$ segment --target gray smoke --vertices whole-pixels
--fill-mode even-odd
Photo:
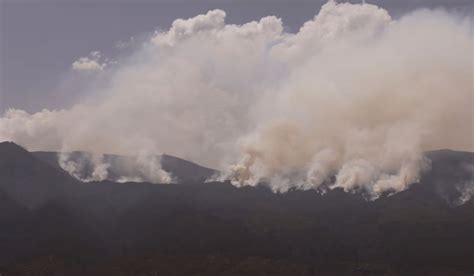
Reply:
[[[176,19],[168,31],[157,32],[145,40],[134,44],[132,52],[112,62],[95,52],[73,63],[71,74],[88,71],[94,81],[87,98],[66,110],[45,110],[32,114],[11,108],[0,119],[0,140],[12,140],[32,150],[84,150],[96,153],[108,152],[135,156],[144,153],[150,156],[165,152],[225,171],[221,178],[230,178],[235,185],[253,185],[267,180],[276,192],[292,188],[324,190],[339,187],[347,191],[364,190],[374,199],[382,193],[401,191],[419,179],[421,172],[429,166],[422,154],[425,150],[441,148],[473,150],[473,45],[472,20],[439,10],[418,10],[394,21],[385,9],[369,4],[352,4],[329,1],[312,20],[305,23],[297,33],[286,33],[281,19],[271,16],[241,25],[225,24],[225,11],[216,10],[188,19]],[[156,182],[168,182],[170,178],[157,164],[147,167],[148,160],[144,160],[144,170],[156,175]],[[96,175],[99,179],[108,166],[99,161]],[[335,183],[326,185],[329,177],[335,177]]]
[[[71,152],[62,152],[58,154],[58,163],[60,167],[76,178],[86,182],[95,181],[100,181],[104,180],[108,178],[108,171],[110,164],[104,161],[104,157],[100,154],[96,154],[84,153],[78,159],[71,158]],[[89,176],[86,173],[87,167],[92,165],[92,171]]]
[[[460,197],[455,200],[454,205],[462,205],[471,199],[474,195],[474,164],[464,164],[463,169],[471,176],[470,179],[456,184],[456,188],[459,193],[460,193]]]

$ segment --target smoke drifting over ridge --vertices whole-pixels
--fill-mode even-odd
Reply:
[[[225,11],[214,10],[187,20],[177,18],[168,31],[156,33],[140,44],[136,44],[132,52],[111,64],[104,64],[90,76],[92,84],[100,83],[86,99],[67,110],[46,110],[33,114],[11,108],[0,119],[0,140],[12,140],[32,150],[85,150],[97,153],[116,153],[141,156],[146,153],[149,157],[165,151],[224,171],[222,178],[231,178],[236,185],[254,185],[261,181],[268,181],[276,192],[294,188],[323,190],[340,187],[348,191],[363,190],[374,198],[385,192],[399,192],[418,180],[422,171],[430,166],[422,154],[424,150],[442,148],[473,150],[473,37],[471,20],[441,11],[421,10],[394,21],[384,9],[368,4],[352,4],[330,1],[295,34],[284,32],[282,20],[272,16],[242,25],[225,24]],[[156,182],[170,180],[169,175],[157,173],[164,176]],[[327,180],[334,175],[335,183],[327,185]]]

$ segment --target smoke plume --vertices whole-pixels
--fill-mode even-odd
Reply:
[[[188,19],[176,19],[168,31],[157,32],[143,41],[135,42],[132,51],[97,70],[86,97],[68,110],[45,110],[32,114],[11,108],[0,119],[0,140],[12,140],[32,150],[84,150],[96,153],[114,153],[131,155],[169,153],[220,169],[236,185],[253,185],[266,180],[275,191],[285,191],[292,188],[325,190],[340,187],[347,191],[364,191],[374,199],[381,194],[401,191],[419,179],[421,172],[430,166],[422,154],[426,150],[440,148],[473,150],[473,37],[471,19],[439,10],[418,10],[395,20],[382,8],[368,4],[353,4],[328,1],[314,18],[308,21],[295,33],[287,33],[280,18],[270,16],[241,25],[225,24],[225,11],[216,10]],[[153,165],[150,170],[157,173],[157,183],[170,178]],[[75,68],[97,67],[85,59]],[[102,165],[95,176],[102,177],[107,165]]]
[[[104,180],[108,178],[108,169],[111,165],[104,161],[103,155],[86,153],[82,154],[76,159],[71,157],[71,153],[67,152],[59,152],[58,155],[58,163],[60,167],[76,178],[86,182],[93,181],[100,181]],[[89,165],[92,165],[92,171],[87,175]]]
[[[460,197],[455,200],[454,205],[462,205],[471,199],[474,195],[474,164],[465,164],[464,163],[463,168],[470,176],[469,180],[464,181],[455,185],[456,189],[460,193]]]

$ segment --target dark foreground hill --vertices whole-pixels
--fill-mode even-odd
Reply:
[[[115,183],[110,181],[83,183],[71,177],[63,171],[12,143],[0,143],[0,275],[472,275],[474,268],[474,207],[472,199],[459,206],[460,186],[473,180],[468,168],[474,164],[474,153],[439,151],[428,153],[433,169],[424,175],[421,182],[400,193],[369,202],[360,195],[333,190],[323,196],[313,191],[292,191],[282,194],[275,194],[263,186],[238,188],[226,183],[204,183],[190,182],[177,185],[163,185],[144,183]]]

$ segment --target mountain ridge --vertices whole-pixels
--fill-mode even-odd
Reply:
[[[223,258],[255,258],[251,265],[258,272],[265,262],[303,265],[308,275],[315,275],[311,271],[322,271],[320,275],[348,274],[375,271],[397,275],[406,275],[424,268],[426,274],[465,275],[473,270],[474,248],[474,207],[472,199],[460,206],[450,204],[438,188],[452,186],[467,175],[458,165],[470,161],[474,154],[432,157],[432,170],[406,190],[390,196],[384,196],[368,202],[359,194],[347,193],[340,189],[331,190],[323,195],[315,191],[290,190],[286,193],[275,193],[263,185],[237,188],[228,182],[188,182],[177,185],[144,183],[80,182],[16,145],[0,143],[0,198],[4,198],[0,216],[5,219],[0,230],[0,245],[9,250],[0,255],[0,264],[7,272],[18,271],[26,275],[31,264],[38,262],[60,275],[70,275],[99,264],[104,272],[113,267],[107,260],[126,260],[127,256],[135,258],[134,274],[157,271],[167,265],[155,260],[157,266],[139,270],[153,256],[173,256],[179,260],[193,262],[188,258],[199,260],[204,256],[215,256],[222,273],[226,271]],[[77,260],[70,270],[46,261],[45,255],[60,260]],[[121,267],[123,272],[134,268]],[[99,272],[91,275],[104,275]]]

